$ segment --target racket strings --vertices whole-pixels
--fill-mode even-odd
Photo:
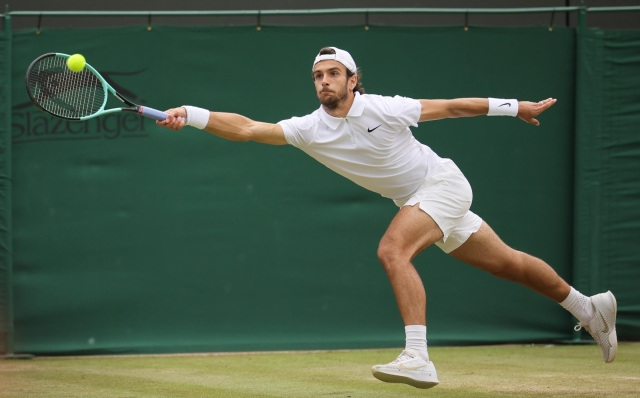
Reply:
[[[105,101],[105,90],[100,80],[87,68],[79,72],[74,72],[68,69],[66,62],[67,58],[62,56],[50,56],[42,59],[32,66],[28,78],[28,86],[33,98],[42,108],[55,115],[67,118],[79,118],[91,115],[101,110]]]

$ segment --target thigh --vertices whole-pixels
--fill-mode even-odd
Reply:
[[[471,235],[460,247],[450,252],[451,256],[461,261],[492,273],[499,272],[505,264],[512,263],[517,259],[518,252],[506,245],[489,226],[484,220],[479,230]]]
[[[419,205],[412,206],[403,206],[391,222],[380,243],[380,247],[392,247],[412,259],[419,253],[443,237],[443,233],[431,216],[420,209]]]

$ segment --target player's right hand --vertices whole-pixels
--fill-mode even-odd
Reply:
[[[162,121],[156,121],[156,125],[160,125],[173,130],[179,130],[185,126],[186,118],[187,114],[185,108],[181,107],[169,109],[164,112],[168,114],[166,119]]]

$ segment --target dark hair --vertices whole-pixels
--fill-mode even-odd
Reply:
[[[353,93],[358,92],[361,94],[365,94],[365,90],[362,86],[361,80],[362,78],[362,73],[359,67],[356,71],[357,73],[357,81],[356,85],[353,90]],[[332,54],[336,54],[335,50],[330,47],[324,47],[319,51],[319,55]],[[345,66],[347,76],[347,80],[354,76],[355,74],[347,68]]]

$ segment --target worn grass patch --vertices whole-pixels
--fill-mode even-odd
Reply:
[[[37,358],[28,361],[0,360],[0,397],[69,397],[116,398],[149,397],[351,397],[481,397],[640,397],[640,344],[621,344],[616,361],[608,365],[602,361],[598,346],[499,346],[432,348],[430,354],[438,370],[440,385],[430,390],[420,390],[406,385],[381,383],[372,377],[369,369],[373,364],[390,362],[400,350],[371,350],[323,352],[214,355],[208,356],[172,356]]]

